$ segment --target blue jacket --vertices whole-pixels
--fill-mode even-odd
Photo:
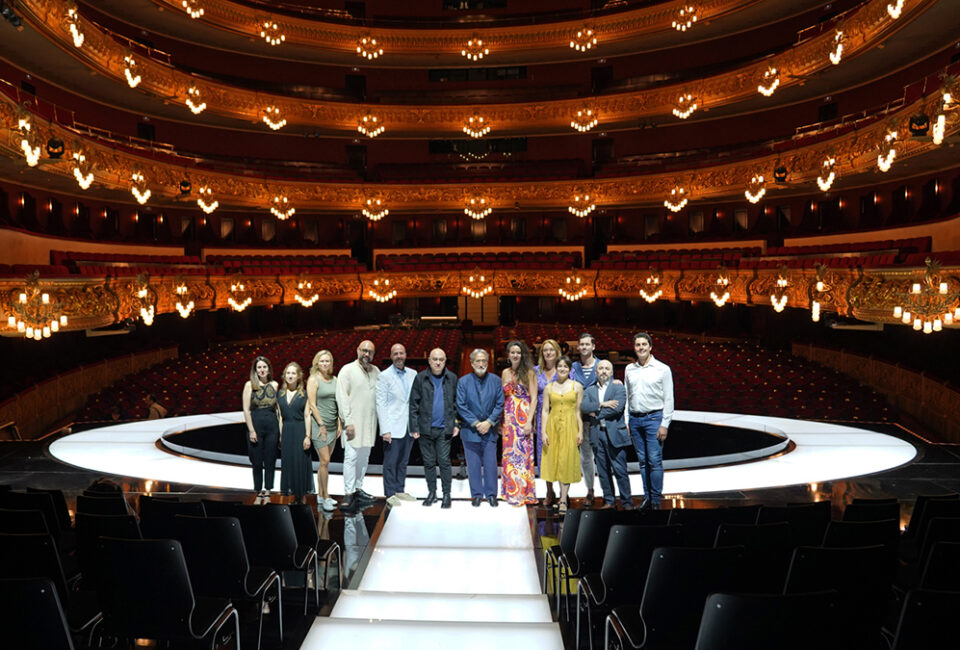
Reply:
[[[489,437],[499,435],[496,429],[500,421],[504,406],[504,392],[501,378],[497,375],[489,372],[480,379],[472,372],[459,378],[457,386],[457,406],[462,423],[461,436],[465,442],[480,442],[491,439]],[[493,424],[487,434],[482,435],[477,432],[474,425],[483,421],[488,421]]]
[[[584,415],[584,423],[587,428],[590,443],[595,446],[599,443],[601,431],[600,422],[606,422],[606,431],[608,439],[614,447],[626,447],[632,444],[627,423],[624,418],[624,411],[626,407],[626,391],[624,385],[613,383],[612,378],[606,389],[604,401],[615,400],[619,403],[616,409],[599,407],[599,384],[594,384],[584,389],[581,405],[581,410]],[[593,412],[599,414],[593,417],[586,415]]]

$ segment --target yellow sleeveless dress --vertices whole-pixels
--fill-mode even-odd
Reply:
[[[558,481],[564,483],[578,483],[581,478],[580,463],[580,451],[577,442],[578,429],[577,394],[574,387],[562,394],[554,391],[552,382],[544,391],[544,397],[550,401],[550,408],[546,423],[546,431],[549,444],[543,446],[541,478],[547,481]]]

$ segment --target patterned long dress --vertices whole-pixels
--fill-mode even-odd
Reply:
[[[516,506],[536,503],[534,467],[534,435],[524,435],[523,429],[531,420],[531,396],[527,387],[521,383],[511,380],[503,386],[505,397],[503,421],[503,442],[501,496],[508,503]]]

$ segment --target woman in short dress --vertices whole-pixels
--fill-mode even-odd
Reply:
[[[312,489],[312,466],[310,453],[311,443],[305,420],[307,399],[303,384],[303,372],[299,364],[292,362],[287,364],[282,376],[283,385],[278,394],[278,403],[281,419],[281,492],[285,495],[293,494],[293,503],[302,503],[304,495]]]
[[[560,344],[555,339],[547,339],[542,342],[539,353],[538,364],[534,369],[536,374],[538,395],[537,406],[535,410],[534,427],[537,441],[536,458],[537,467],[541,469],[541,479],[542,477],[542,441],[544,422],[542,414],[544,398],[543,392],[547,385],[556,378],[556,362],[562,356]],[[544,500],[544,506],[551,507],[557,501],[552,482],[546,482],[546,496]]]
[[[583,442],[583,427],[580,410],[583,394],[583,389],[580,383],[570,378],[570,374],[572,363],[568,357],[564,356],[558,360],[556,378],[544,391],[543,416],[546,422],[543,437],[543,462],[541,473],[545,481],[560,481],[560,496],[559,509],[561,514],[565,513],[569,505],[568,494],[570,485],[578,482],[581,478],[579,445]]]
[[[272,367],[268,359],[262,355],[254,359],[250,373],[250,378],[244,385],[242,395],[243,412],[248,431],[248,456],[252,465],[254,488],[258,498],[268,498],[273,487],[279,434],[279,425],[277,409],[277,382],[273,380]]]
[[[518,506],[536,503],[535,491],[533,417],[537,403],[537,382],[529,350],[524,342],[513,340],[506,345],[506,352],[510,364],[501,375],[505,397],[502,427],[503,442],[501,496],[510,505]]]
[[[320,508],[327,511],[333,511],[338,503],[330,497],[328,490],[328,468],[333,448],[341,433],[341,424],[339,419],[336,398],[336,377],[333,373],[334,361],[331,351],[323,349],[317,352],[313,359],[307,384],[307,401],[308,417],[311,424],[311,437],[312,443],[318,454],[319,464],[317,475],[317,501]]]

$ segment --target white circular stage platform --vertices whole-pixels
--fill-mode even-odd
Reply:
[[[664,474],[664,495],[746,490],[825,482],[880,472],[907,463],[916,456],[916,448],[908,442],[892,436],[852,427],[820,422],[751,415],[689,411],[676,411],[674,420],[772,432],[787,436],[793,444],[792,449],[772,457],[742,463],[694,469],[669,470]],[[175,454],[161,448],[158,442],[162,436],[189,430],[243,422],[240,411],[141,421],[98,428],[66,436],[51,443],[49,449],[52,456],[63,462],[96,472],[140,479],[228,489],[252,490],[252,478],[249,466],[219,463]],[[406,490],[418,498],[426,495],[425,482],[418,477],[408,477]],[[381,476],[369,475],[364,480],[364,490],[375,495],[383,495]],[[470,498],[467,480],[453,480],[453,498]],[[331,474],[329,487],[332,494],[343,494],[342,475]],[[631,474],[631,485],[636,496],[643,493],[639,474]],[[584,496],[583,482],[571,487],[571,496]],[[538,480],[538,493],[544,493],[545,484]],[[279,474],[274,485],[280,485]]]

